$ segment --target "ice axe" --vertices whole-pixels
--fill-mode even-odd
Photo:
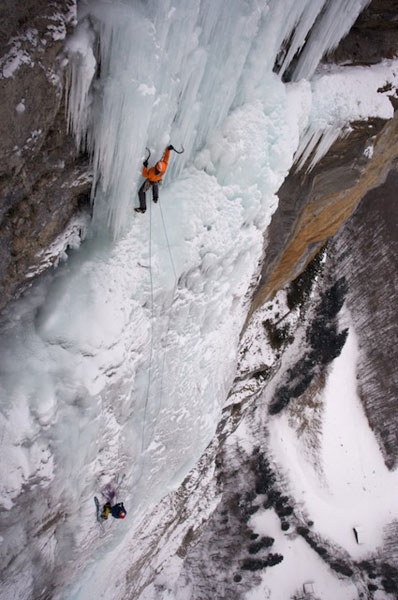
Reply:
[[[179,152],[175,147],[171,145],[170,144],[169,149],[174,151],[178,154],[182,154],[185,151],[183,146],[180,147],[182,148]]]
[[[143,163],[144,167],[148,168],[148,162],[151,155],[151,152],[149,148],[147,147],[146,146],[146,150],[148,154],[148,155],[145,159]]]

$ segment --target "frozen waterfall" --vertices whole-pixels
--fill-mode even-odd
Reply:
[[[249,302],[248,290],[257,277],[263,250],[263,235],[277,206],[276,194],[289,169],[311,117],[311,78],[322,54],[335,45],[367,2],[340,0],[239,0],[109,1],[88,0],[79,4],[78,27],[65,48],[69,57],[69,118],[77,143],[91,151],[95,173],[93,226],[89,238],[54,275],[49,274],[11,309],[0,335],[2,409],[0,415],[2,454],[8,458],[1,468],[0,501],[3,509],[1,559],[7,566],[7,583],[0,592],[0,598],[31,599],[33,589],[50,589],[54,599],[97,597],[99,579],[106,595],[107,561],[124,546],[142,513],[180,483],[213,437],[220,413],[234,376],[238,340]],[[149,204],[146,216],[133,213],[146,145],[157,158],[168,143],[186,147],[183,156],[173,154],[158,206]],[[117,523],[100,536],[92,498],[108,482],[124,474],[122,492],[132,530]],[[281,76],[299,53],[294,83],[283,84]],[[305,45],[310,29],[315,40]],[[112,598],[124,597],[114,589]]]
[[[168,182],[180,176],[186,165],[192,164],[198,151],[204,147],[232,109],[258,98],[263,101],[270,92],[269,77],[277,60],[281,62],[280,75],[284,74],[298,53],[299,58],[291,79],[309,79],[324,53],[336,46],[369,0],[285,0],[251,1],[231,0],[227,5],[220,0],[168,1],[160,3],[153,0],[143,3],[132,0],[112,3],[87,0],[81,4],[80,24],[75,35],[69,42],[71,62],[71,80],[69,107],[71,125],[79,144],[86,142],[93,155],[96,181],[98,185],[95,201],[101,222],[106,219],[116,235],[127,225],[140,174],[140,167],[147,145],[159,156],[167,143],[184,144],[185,154],[172,165],[167,177]],[[96,79],[96,63],[100,74]]]

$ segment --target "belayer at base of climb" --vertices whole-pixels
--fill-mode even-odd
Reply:
[[[116,504],[112,506],[108,500],[103,507],[101,515],[101,519],[107,520],[110,513],[113,517],[117,519],[125,519],[127,512],[122,502]]]
[[[152,198],[154,203],[158,203],[159,191],[159,187],[168,167],[168,164],[171,150],[172,150],[179,154],[185,152],[183,147],[181,151],[176,150],[171,144],[165,150],[161,160],[157,162],[154,166],[148,169],[148,162],[151,154],[148,148],[148,156],[143,163],[142,175],[145,179],[138,192],[140,206],[134,209],[137,213],[145,213],[147,208],[146,203],[146,193],[152,186]]]

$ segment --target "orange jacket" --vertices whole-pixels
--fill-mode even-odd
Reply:
[[[149,169],[144,166],[142,172],[142,176],[152,182],[157,182],[161,180],[164,176],[167,170],[170,153],[170,149],[166,148],[162,158],[155,166]],[[162,168],[160,172],[156,172],[156,166],[160,163],[162,163]]]

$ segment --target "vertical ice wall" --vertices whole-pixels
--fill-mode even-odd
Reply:
[[[133,0],[117,0],[111,4],[103,0],[88,0],[79,7],[79,25],[74,37],[68,43],[71,71],[69,97],[70,123],[79,144],[86,143],[93,156],[95,176],[95,213],[97,224],[110,226],[116,237],[128,221],[135,198],[145,146],[149,146],[156,156],[160,156],[166,144],[184,145],[185,153],[171,168],[167,176],[168,181],[180,174],[185,166],[205,143],[210,133],[224,120],[230,109],[268,91],[264,88],[265,74],[271,70],[281,49],[285,48],[280,73],[285,73],[294,57],[303,49],[293,78],[310,77],[323,54],[335,45],[348,30],[368,0],[251,0],[231,0],[227,3],[220,0],[164,1],[160,3],[153,0],[144,3]],[[93,61],[94,53],[97,61],[96,70]],[[310,44],[304,45],[309,36]]]

